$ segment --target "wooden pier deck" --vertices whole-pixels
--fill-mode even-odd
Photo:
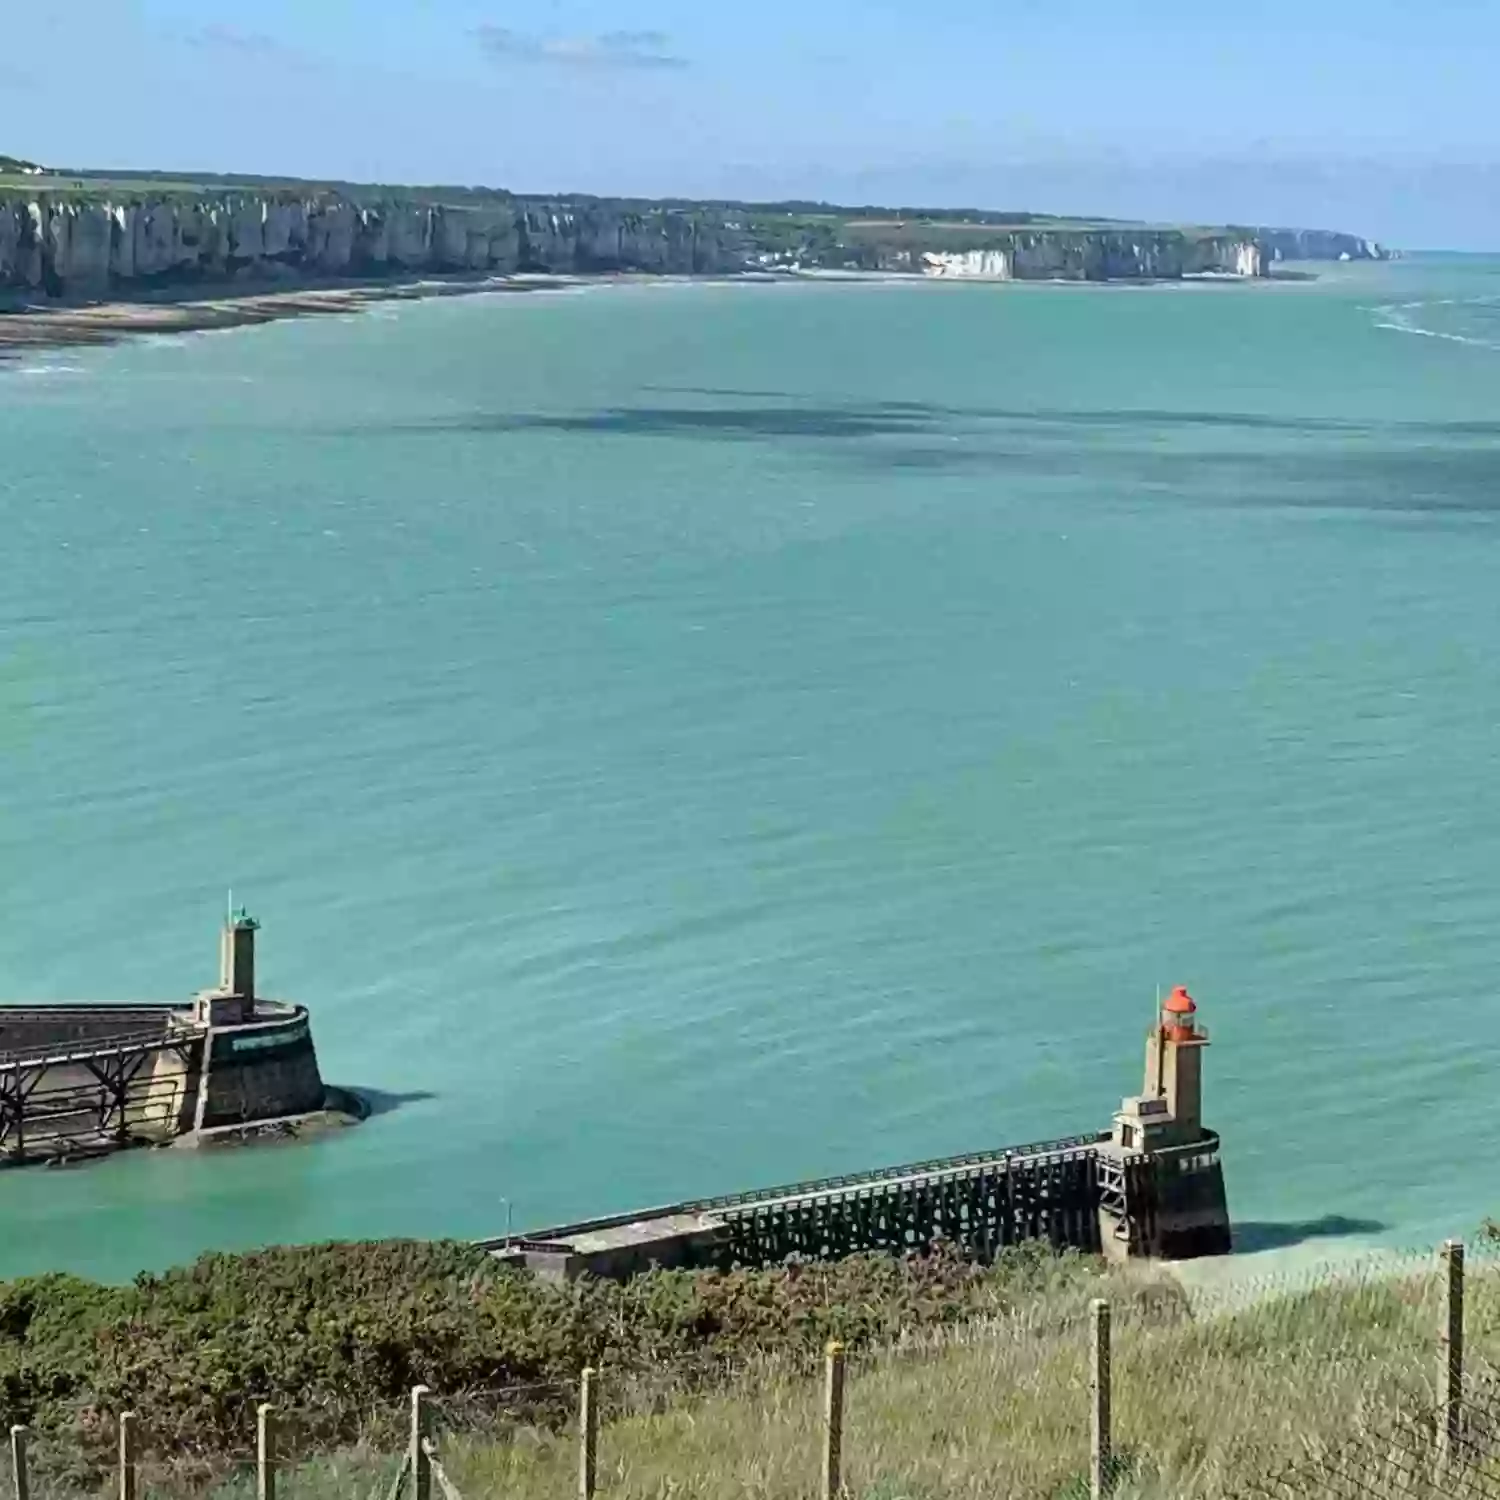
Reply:
[[[1044,1240],[1059,1248],[1100,1249],[1099,1196],[1093,1164],[1099,1147],[1109,1136],[1103,1131],[1032,1144],[1008,1147],[671,1205],[479,1241],[491,1254],[551,1275],[627,1276],[654,1266],[771,1265],[793,1258],[826,1259],[863,1251],[915,1249],[946,1239],[983,1258],[1023,1240]]]

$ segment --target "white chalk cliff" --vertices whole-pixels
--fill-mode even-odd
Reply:
[[[1130,226],[935,224],[924,235],[894,243],[851,243],[832,235],[817,246],[782,245],[771,254],[758,242],[752,216],[719,208],[556,201],[502,197],[466,205],[422,203],[394,195],[359,202],[335,192],[274,193],[204,191],[116,200],[84,194],[0,194],[0,290],[25,295],[127,297],[154,286],[410,276],[419,273],[598,273],[727,274],[777,264],[895,271],[962,279],[1143,280],[1209,273],[1246,277],[1266,276],[1281,259],[1384,256],[1381,248],[1346,235],[1300,230],[1191,231]]]
[[[1018,231],[991,240],[985,248],[907,253],[888,263],[888,268],[916,269],[931,277],[1005,281],[1023,279],[1131,280],[1179,277],[1212,273],[1244,277],[1264,276],[1268,264],[1257,242],[1249,236],[1192,236],[1179,231],[1130,232],[1050,229]]]
[[[174,197],[126,202],[0,196],[0,287],[85,295],[138,283],[199,280],[209,282],[274,276],[278,268],[308,276],[377,276],[420,271],[509,273],[528,270],[564,273],[622,270],[686,274],[733,272],[749,265],[741,234],[686,212],[665,209],[642,212],[523,203],[485,208],[449,207],[388,202],[366,207],[332,196],[293,200],[257,195]]]

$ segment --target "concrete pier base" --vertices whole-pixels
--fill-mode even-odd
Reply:
[[[1095,1168],[1102,1188],[1099,1211],[1101,1249],[1108,1260],[1120,1261],[1135,1258],[1181,1260],[1231,1252],[1232,1233],[1217,1133],[1207,1132],[1194,1144],[1150,1152],[1124,1151],[1111,1141],[1100,1146]]]

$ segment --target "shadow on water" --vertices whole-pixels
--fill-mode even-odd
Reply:
[[[1390,1226],[1380,1221],[1331,1214],[1314,1220],[1294,1221],[1251,1221],[1235,1223],[1233,1233],[1234,1249],[1238,1254],[1287,1248],[1314,1240],[1373,1235],[1386,1231]]]
[[[532,413],[478,414],[470,420],[480,426],[531,427],[569,431],[601,430],[670,434],[678,429],[795,435],[810,427],[815,434],[822,435],[819,419],[826,421],[833,435],[840,435],[846,422],[852,422],[853,436],[870,426],[897,433],[913,425],[927,427],[964,419],[983,424],[1076,428],[1153,426],[1342,435],[1377,435],[1385,431],[1500,438],[1500,423],[1492,419],[1434,419],[1398,418],[1363,420],[1328,416],[1132,406],[1117,407],[997,406],[896,399],[830,402],[792,391],[685,385],[652,385],[644,389],[665,395],[683,395],[722,403],[712,407],[670,405],[615,407],[589,413]]]
[[[360,1086],[346,1086],[345,1091],[357,1096],[365,1106],[368,1118],[390,1113],[406,1105],[434,1100],[438,1096],[430,1091],[416,1091],[397,1093]]]
[[[1391,428],[1410,428],[1454,434],[1495,436],[1500,425],[1492,422],[1374,423],[1327,417],[1123,407],[1104,409],[974,407],[915,401],[831,402],[765,392],[743,393],[700,388],[690,394],[722,401],[717,405],[643,405],[571,412],[478,411],[462,416],[386,426],[382,431],[418,434],[545,432],[631,436],[713,436],[733,438],[858,438],[950,433],[955,422],[1022,429],[1171,428],[1342,435],[1368,434]]]
[[[741,392],[703,387],[683,389],[704,404],[645,405],[572,412],[485,412],[383,427],[384,435],[520,434],[793,443],[822,458],[885,474],[971,474],[1091,483],[1117,492],[1129,486],[1204,504],[1323,508],[1392,513],[1491,516],[1500,512],[1500,422],[1492,420],[1352,420],[1334,417],[1138,408],[1043,408],[973,407],[914,401],[830,402],[765,391]],[[1178,446],[1156,440],[1176,433],[1184,439]]]

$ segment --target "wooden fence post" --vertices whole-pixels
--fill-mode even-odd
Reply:
[[[136,1418],[134,1413],[126,1412],[119,1416],[118,1494],[119,1500],[136,1500]]]
[[[429,1391],[428,1387],[419,1384],[411,1390],[410,1435],[408,1459],[412,1476],[414,1500],[431,1500],[431,1465],[424,1441],[428,1435],[428,1412],[426,1401]]]
[[[845,1373],[845,1348],[837,1341],[827,1344],[826,1355],[823,1418],[822,1500],[837,1500],[842,1492],[842,1467]]]
[[[596,1386],[596,1371],[586,1366],[580,1375],[578,1428],[579,1442],[578,1492],[579,1500],[594,1500],[597,1483],[597,1452],[598,1414]]]
[[[1464,1246],[1460,1240],[1450,1239],[1445,1242],[1442,1253],[1445,1271],[1445,1296],[1441,1331],[1440,1402],[1442,1408],[1438,1431],[1440,1454],[1446,1460],[1452,1458],[1460,1442],[1464,1377]]]
[[[257,1407],[257,1500],[275,1500],[276,1481],[275,1470],[275,1410],[273,1406],[263,1403]]]
[[[13,1425],[10,1430],[10,1440],[13,1474],[14,1500],[30,1500],[27,1446],[28,1429],[23,1425]]]
[[[1109,1493],[1112,1475],[1110,1306],[1104,1299],[1094,1299],[1091,1304],[1092,1318],[1090,1499],[1101,1500]]]

